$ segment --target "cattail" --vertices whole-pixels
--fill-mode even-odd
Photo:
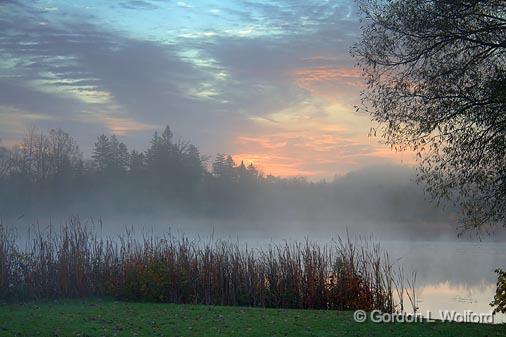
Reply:
[[[22,249],[17,245],[15,235],[0,224],[0,299],[7,300],[70,298],[93,296],[110,296],[124,300],[182,303],[288,308],[352,310],[356,309],[394,311],[400,307],[394,301],[393,292],[397,292],[402,311],[404,291],[402,271],[395,272],[387,256],[372,239],[352,241],[347,233],[344,239],[339,237],[330,244],[319,245],[310,241],[275,244],[255,249],[240,246],[239,242],[212,239],[208,241],[193,240],[183,235],[175,236],[170,233],[157,237],[145,234],[139,239],[131,228],[116,239],[104,238],[97,235],[92,226],[83,225],[78,218],[73,218],[56,231],[52,228],[42,232],[38,226],[26,249]],[[409,299],[414,301],[413,284],[410,283]]]

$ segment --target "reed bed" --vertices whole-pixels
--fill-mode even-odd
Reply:
[[[387,255],[371,240],[352,241],[348,235],[344,239],[338,238],[329,244],[321,245],[308,241],[266,245],[262,248],[251,249],[232,241],[222,240],[192,240],[182,235],[166,234],[160,237],[150,235],[136,236],[130,230],[117,238],[104,238],[75,218],[56,230],[35,231],[25,248],[20,247],[13,232],[0,225],[0,298],[5,301],[20,300],[70,298],[94,296],[110,296],[123,300],[286,308],[354,310],[359,309],[369,310],[378,309],[390,312],[396,311],[397,305],[394,301],[394,281],[400,278],[395,276]]]

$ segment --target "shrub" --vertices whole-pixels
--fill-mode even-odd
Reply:
[[[494,313],[506,313],[506,272],[501,269],[496,269],[495,271],[498,275],[497,287],[495,296],[494,297],[494,301],[490,305],[497,308],[494,309]]]

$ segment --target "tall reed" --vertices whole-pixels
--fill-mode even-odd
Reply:
[[[369,240],[359,242],[351,240],[349,236],[335,240],[329,244],[321,245],[308,241],[269,245],[258,249],[242,247],[236,242],[220,240],[201,241],[168,234],[159,237],[145,235],[140,238],[128,231],[117,239],[103,238],[89,227],[82,224],[76,217],[57,230],[36,231],[25,248],[20,248],[16,241],[16,236],[5,227],[0,225],[0,298],[4,300],[17,300],[95,296],[110,296],[126,300],[266,307],[352,310],[357,309],[395,311],[393,280],[400,279],[394,275],[392,266],[378,245]]]

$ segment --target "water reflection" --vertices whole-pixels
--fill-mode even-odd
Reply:
[[[420,312],[424,314],[431,311],[433,318],[442,318],[440,311],[454,311],[462,314],[466,312],[481,313],[487,313],[493,311],[489,304],[495,293],[495,284],[483,282],[479,285],[470,286],[464,285],[456,285],[449,282],[442,282],[440,283],[431,284],[418,288],[417,294],[419,299],[417,303]],[[497,314],[494,319],[494,323],[506,323],[506,315],[501,314]]]
[[[506,244],[502,242],[433,241],[408,242],[404,241],[382,241],[383,246],[389,253],[394,262],[402,266],[408,275],[414,270],[417,275],[416,285],[417,291],[417,305],[421,313],[431,312],[433,318],[440,318],[440,310],[447,310],[462,313],[469,311],[476,313],[488,313],[493,309],[489,304],[493,299],[495,292],[496,275],[493,270],[500,267],[504,268],[506,264]],[[495,318],[496,323],[506,322],[506,316],[498,314]]]

